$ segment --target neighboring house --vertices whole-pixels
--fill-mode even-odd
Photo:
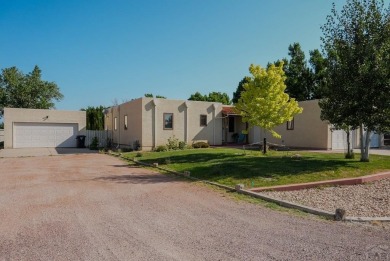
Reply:
[[[112,131],[113,143],[117,145],[133,148],[135,144],[140,144],[143,150],[151,149],[157,146],[166,144],[169,138],[174,137],[189,144],[198,141],[206,141],[211,145],[220,145],[237,142],[237,138],[245,129],[249,131],[244,143],[255,143],[262,142],[265,136],[269,142],[290,147],[313,149],[346,149],[346,133],[341,130],[332,130],[331,125],[320,119],[321,111],[317,100],[305,101],[298,103],[303,109],[303,113],[298,115],[291,121],[276,127],[275,131],[282,135],[281,139],[274,138],[270,133],[263,130],[258,127],[248,128],[248,124],[244,123],[242,119],[233,106],[227,106],[220,103],[182,100],[175,100],[152,98],[139,98],[108,109],[105,113],[105,130]],[[378,147],[383,145],[383,135],[371,134],[371,147]],[[351,137],[352,148],[359,148],[359,131],[353,131]]]
[[[38,147],[76,147],[76,136],[80,134],[85,134],[86,122],[86,111],[65,111],[55,110],[33,109],[11,108],[4,108],[4,148],[15,148]]]
[[[168,138],[174,137],[189,144],[195,141],[207,141],[211,145],[222,145],[222,104],[210,102],[193,101],[173,100],[143,97],[109,108],[105,113],[105,129],[112,131],[113,143],[121,146],[130,147],[134,147],[138,142],[143,149],[151,149],[157,146],[167,144]]]

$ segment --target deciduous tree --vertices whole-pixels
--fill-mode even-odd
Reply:
[[[320,105],[322,112],[322,118],[328,120],[331,124],[348,126],[352,129],[360,128],[361,161],[369,161],[370,131],[383,132],[390,129],[390,20],[390,9],[384,7],[384,1],[368,0],[347,0],[341,11],[337,11],[334,5],[325,25],[322,26],[323,35],[322,39],[328,67],[328,78],[327,87]],[[367,135],[362,135],[364,130]]]
[[[241,94],[241,97],[236,105],[236,107],[240,113],[244,122],[248,122],[252,126],[258,126],[270,132],[275,137],[280,138],[280,135],[273,130],[276,126],[291,120],[297,114],[301,113],[303,109],[299,107],[298,103],[294,98],[290,98],[286,92],[285,94],[286,86],[284,82],[286,78],[283,68],[283,62],[280,62],[278,67],[274,64],[269,65],[267,69],[252,64],[249,69],[252,76],[249,82],[244,84],[244,90]]]
[[[19,108],[48,109],[55,108],[54,100],[60,101],[63,97],[57,85],[53,82],[45,81],[41,79],[41,71],[38,66],[35,66],[32,72],[25,75],[15,67],[7,68],[3,69],[0,78],[0,108],[8,107]]]

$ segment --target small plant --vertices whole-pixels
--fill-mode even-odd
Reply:
[[[239,134],[237,133],[232,134],[231,136],[234,141],[234,142],[238,142],[237,141],[239,137]]]
[[[107,149],[111,149],[112,147],[112,139],[111,138],[107,138],[106,143],[106,147]]]
[[[187,145],[186,142],[182,141],[180,141],[178,146],[180,150],[182,150],[186,149]]]
[[[133,143],[133,147],[134,151],[138,151],[141,150],[141,145],[139,141],[140,140],[135,140]]]
[[[166,148],[168,147],[164,145],[160,145],[158,146],[153,150],[156,152],[163,152],[169,150]]]
[[[179,149],[179,140],[174,136],[169,138],[168,139],[168,143],[166,145],[167,149],[170,150],[175,150]]]
[[[351,149],[351,151],[346,153],[345,155],[345,159],[354,159],[355,157],[355,155],[353,151]]]
[[[123,152],[129,152],[133,151],[133,149],[129,147],[125,147],[120,150]]]
[[[165,163],[166,165],[171,164],[171,159],[170,158],[166,158],[165,161]]]
[[[89,145],[90,150],[98,150],[99,142],[98,138],[95,136],[92,140],[90,146]]]
[[[136,157],[142,157],[144,155],[140,152],[137,152]]]
[[[193,144],[192,147],[195,148],[209,148],[209,144],[205,142],[197,142]]]

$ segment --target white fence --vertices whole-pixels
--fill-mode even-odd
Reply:
[[[86,136],[85,145],[88,147],[91,143],[93,138],[96,137],[98,138],[99,145],[97,146],[101,147],[105,147],[107,145],[107,141],[110,139],[112,139],[112,133],[111,131],[107,131],[101,130],[102,131],[92,130],[86,130]]]
[[[0,142],[4,142],[4,130],[2,129],[0,129]]]

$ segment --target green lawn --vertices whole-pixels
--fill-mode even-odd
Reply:
[[[360,155],[356,155],[356,158],[352,160],[345,160],[343,154],[329,153],[287,152],[280,152],[272,151],[265,155],[258,151],[244,151],[240,149],[211,148],[209,149],[195,149],[179,151],[159,152],[142,152],[142,157],[136,158],[144,163],[152,163],[157,162],[161,166],[180,172],[186,171],[190,171],[192,176],[232,186],[239,183],[245,184],[246,187],[256,187],[308,182],[342,178],[355,177],[371,174],[386,170],[390,170],[390,157],[386,156],[370,155],[370,162],[359,162]],[[125,153],[124,156],[132,159],[138,153],[132,152],[130,153]],[[294,159],[290,157],[296,153],[298,153],[303,157],[300,159]]]

